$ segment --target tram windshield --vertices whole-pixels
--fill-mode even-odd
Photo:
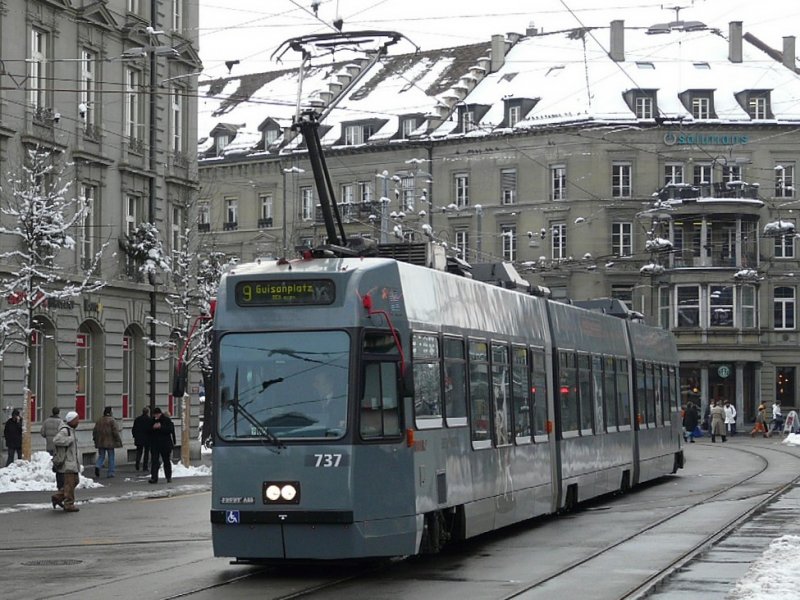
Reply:
[[[349,335],[340,331],[318,332],[243,333],[232,333],[221,337],[219,355],[219,395],[220,401],[218,424],[220,437],[228,440],[264,438],[273,443],[292,438],[339,438],[345,434],[348,395]]]

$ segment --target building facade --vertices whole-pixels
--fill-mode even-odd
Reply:
[[[738,407],[740,420],[752,421],[758,402],[779,399],[784,406],[800,406],[795,378],[798,372],[796,211],[795,170],[800,153],[800,108],[794,100],[800,92],[793,37],[785,38],[780,51],[745,33],[740,21],[718,29],[695,22],[676,22],[642,31],[615,20],[610,26],[544,34],[537,31],[494,37],[486,44],[390,58],[369,67],[357,62],[330,65],[311,74],[306,104],[323,108],[335,104],[324,121],[321,135],[339,206],[349,232],[396,244],[433,239],[472,263],[510,261],[529,282],[548,287],[557,300],[614,297],[675,334],[682,359],[682,398],[707,406],[711,399],[730,399]],[[244,260],[296,255],[297,248],[325,241],[311,171],[303,146],[288,128],[292,110],[263,105],[270,97],[289,97],[298,75],[284,71],[222,80],[210,84],[200,109],[200,227],[204,243]]]
[[[49,153],[63,178],[70,184],[66,193],[82,199],[89,209],[74,229],[75,249],[61,251],[57,258],[67,279],[81,280],[96,254],[101,258],[91,277],[107,284],[97,291],[65,300],[47,302],[36,308],[31,343],[31,409],[25,417],[33,424],[33,450],[45,448],[37,427],[58,406],[62,414],[76,409],[88,429],[108,405],[122,422],[128,446],[130,424],[145,405],[156,404],[175,414],[179,409],[169,396],[170,362],[151,342],[164,346],[175,333],[164,297],[172,284],[168,273],[147,282],[134,259],[121,250],[125,240],[142,223],[155,223],[168,252],[179,250],[183,240],[174,233],[187,225],[196,190],[196,74],[201,66],[197,54],[198,5],[184,0],[30,0],[0,4],[0,168],[6,181],[23,166],[31,149]],[[3,355],[0,405],[6,411],[22,407],[24,395],[23,352],[13,348]],[[3,253],[14,248],[14,237],[0,236]],[[0,278],[11,278],[12,264],[0,264]],[[8,185],[3,191],[3,203],[12,202]],[[7,305],[14,300],[10,297],[0,300]],[[87,446],[85,458],[95,451]]]

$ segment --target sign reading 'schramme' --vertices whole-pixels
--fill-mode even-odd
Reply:
[[[321,305],[327,305],[333,303],[335,299],[335,286],[333,281],[324,279],[315,280],[294,279],[290,280],[271,280],[245,281],[237,283],[235,290],[235,298],[237,305],[242,306]]]
[[[739,134],[701,133],[694,134],[667,132],[664,136],[663,140],[666,145],[740,145],[747,144],[749,140],[749,136]]]

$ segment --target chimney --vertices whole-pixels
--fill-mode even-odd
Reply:
[[[504,65],[506,48],[505,36],[501,34],[494,34],[491,39],[491,63],[490,72],[495,73]]]
[[[624,20],[613,20],[610,25],[610,46],[609,57],[616,62],[625,62],[624,47]]]
[[[729,60],[734,63],[741,63],[743,59],[742,56],[742,21],[731,21],[729,24]]]
[[[792,71],[796,70],[795,60],[796,54],[796,49],[795,36],[785,36],[783,39],[783,64]]]
[[[527,37],[538,35],[539,31],[534,22],[532,21],[531,21],[528,26],[526,30],[526,36],[529,36]]]

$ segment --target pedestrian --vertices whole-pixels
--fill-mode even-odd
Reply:
[[[43,421],[40,431],[41,436],[46,439],[46,451],[53,457],[55,448],[53,441],[62,423],[60,416],[60,409],[53,406],[51,416]],[[54,467],[56,478],[56,483],[57,489],[63,488],[63,473],[58,472]]]
[[[4,431],[4,437],[8,452],[6,466],[7,467],[13,463],[15,459],[15,453],[17,458],[22,459],[22,439],[23,435],[22,428],[22,419],[18,409],[13,409],[11,416],[5,424]]]
[[[721,435],[722,442],[726,442],[727,439],[725,423],[725,409],[720,405],[718,401],[714,401],[710,410],[711,424],[711,439],[712,443],[716,443],[716,436]]]
[[[689,437],[690,443],[694,443],[695,434],[694,433],[698,426],[699,418],[697,407],[691,400],[687,402],[683,422],[683,426]]]
[[[734,406],[730,402],[729,400],[725,400],[724,404],[725,414],[725,422],[728,433],[732,436],[736,434],[736,420],[737,412]]]
[[[171,482],[172,474],[172,467],[171,460],[172,450],[176,442],[174,425],[169,417],[163,413],[159,407],[153,408],[153,417],[150,436],[151,448],[151,477],[148,481],[153,484],[158,483],[158,479],[160,462],[164,463],[164,471],[167,483]]]
[[[53,458],[54,466],[63,476],[63,487],[59,488],[58,492],[50,497],[53,507],[60,506],[67,512],[78,512],[79,508],[75,506],[75,489],[79,483],[80,459],[78,450],[77,429],[79,422],[78,412],[68,411],[53,441],[55,448]]]
[[[780,402],[777,398],[773,403],[772,408],[772,421],[769,428],[766,437],[770,437],[773,431],[782,431],[784,419],[781,410]]]
[[[100,477],[100,469],[105,465],[106,455],[108,458],[108,466],[107,477],[111,478],[115,477],[115,448],[122,447],[121,435],[119,426],[113,416],[111,407],[105,407],[103,415],[95,424],[93,432],[93,439],[98,452],[98,457],[94,468],[95,477]]]
[[[132,428],[132,434],[136,450],[135,466],[137,471],[141,468],[142,471],[147,471],[149,462],[150,450],[150,442],[149,438],[151,433],[153,420],[150,416],[148,407],[144,407],[140,416],[135,418]]]
[[[750,433],[751,437],[755,436],[756,433],[762,433],[764,437],[768,437],[766,426],[766,409],[763,403],[758,405],[755,424],[753,428]]]

